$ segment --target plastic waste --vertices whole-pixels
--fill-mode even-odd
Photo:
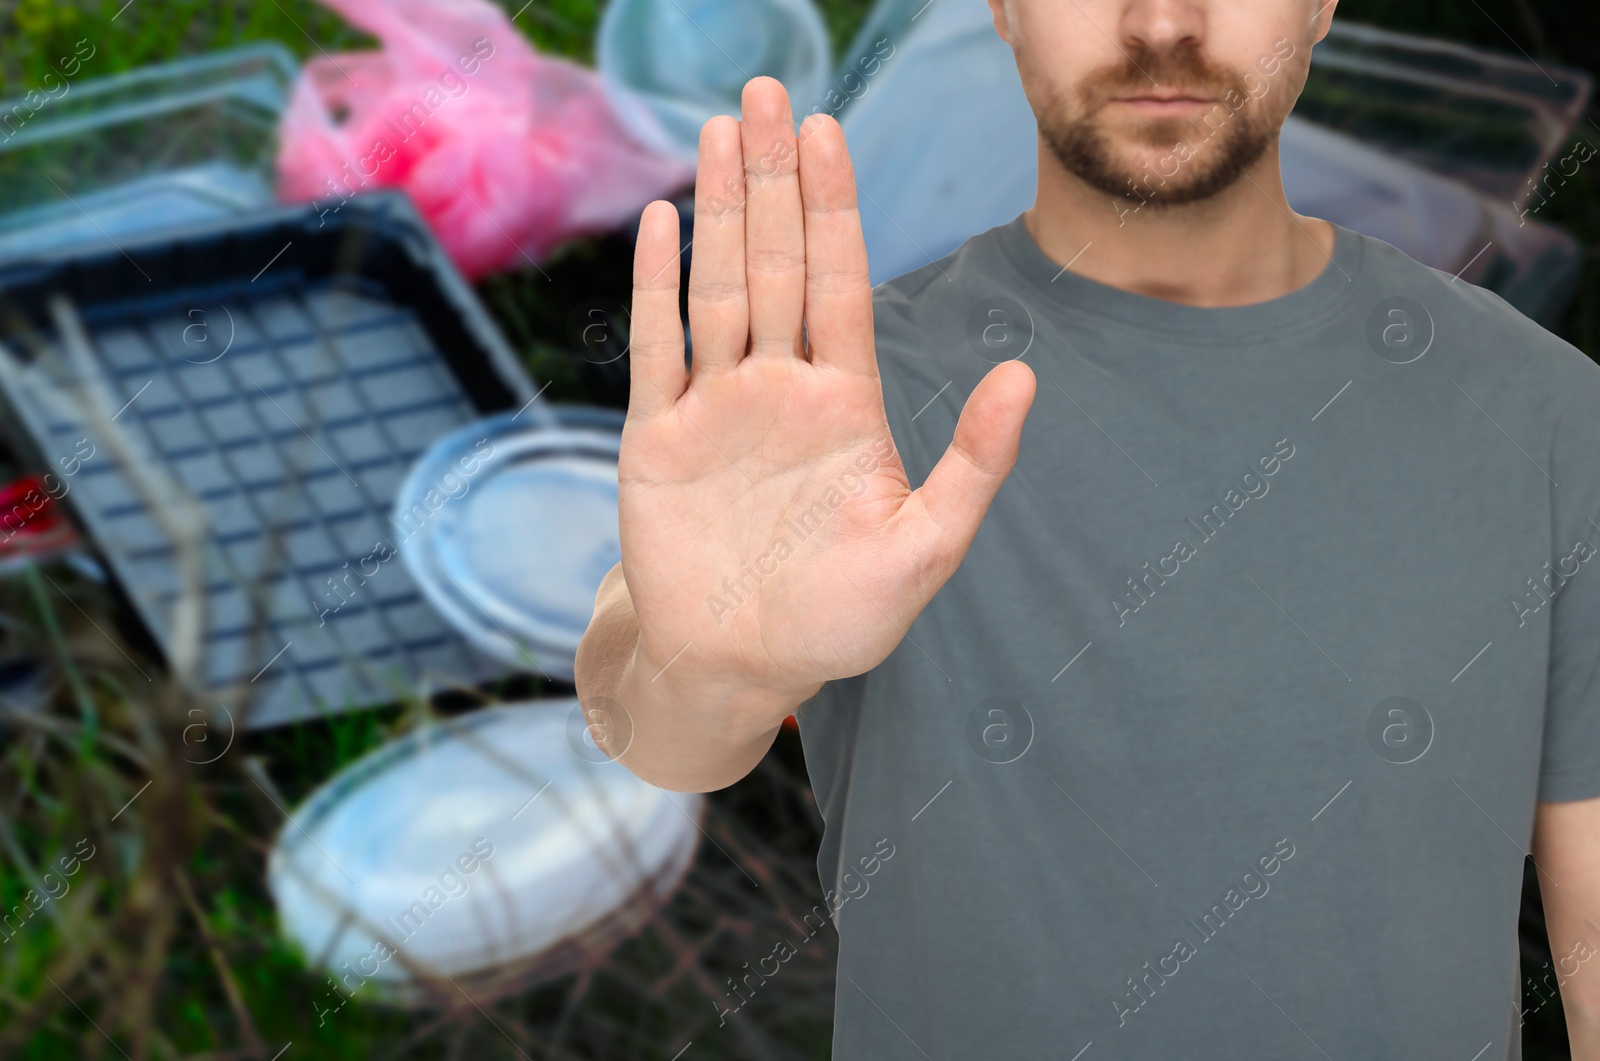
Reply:
[[[315,56],[303,68],[282,123],[278,160],[279,197],[287,201],[317,200],[333,211],[354,194],[380,187],[400,187],[410,195],[453,260],[470,279],[520,263],[535,264],[565,239],[622,225],[646,203],[693,180],[693,164],[665,157],[635,139],[617,119],[596,74],[572,62],[538,54],[498,7],[483,0],[322,0],[349,22],[379,38],[382,51]]]
[[[872,284],[876,285],[948,254],[971,236],[1008,221],[1032,204],[1037,184],[1037,125],[1019,80],[1013,51],[994,29],[992,14],[984,0],[939,0],[920,14],[901,0],[884,0],[869,16],[858,44],[863,55],[881,38],[893,49],[871,81],[871,89],[842,108],[839,117],[851,154]]]
[[[315,1005],[320,1025],[350,997],[420,1007],[443,996],[456,1005],[460,996],[448,975],[477,998],[503,994],[603,955],[679,888],[698,848],[704,796],[663,791],[641,780],[597,748],[575,698],[501,705],[425,725],[348,765],[314,792],[283,826],[268,860],[267,877],[283,934],[339,980]]]
[[[481,651],[508,664],[566,681],[572,680],[578,644],[592,616],[596,592],[605,574],[621,559],[617,515],[617,458],[624,415],[619,411],[592,407],[555,405],[536,410],[540,417],[510,411],[470,423],[436,440],[416,462],[398,492],[391,522],[407,533],[399,552],[410,574],[439,615]]]
[[[1295,109],[1298,115],[1379,147],[1384,153],[1465,183],[1494,201],[1527,205],[1547,167],[1567,147],[1593,93],[1594,76],[1580,69],[1473,46],[1456,41],[1410,34],[1334,19],[1327,37],[1315,46],[1310,76]]]
[[[597,42],[597,67],[621,119],[639,138],[664,153],[691,163],[696,159],[700,128],[707,119],[720,114],[739,116],[743,84],[762,74],[779,80],[789,92],[796,122],[822,105],[829,84],[830,54],[826,28],[812,0],[610,0],[602,19]]]
[[[40,309],[26,362],[0,348],[0,392],[24,466],[53,472],[50,485],[127,603],[141,635],[206,703],[238,706],[240,690],[250,693],[240,728],[273,725],[494,679],[507,668],[475,650],[430,609],[397,556],[416,524],[387,521],[405,473],[431,442],[495,409],[523,409],[519,425],[542,420],[546,404],[475,296],[448,261],[406,195],[392,190],[361,196],[320,226],[316,207],[277,207],[171,232],[152,232],[86,250],[69,246],[0,270],[0,303]],[[0,525],[15,532],[21,524],[0,507]],[[207,757],[191,746],[189,762]]]
[[[293,53],[272,41],[99,76],[107,68],[106,55],[86,39],[44,79],[56,88],[0,101],[0,183],[7,191],[0,205],[0,258],[10,259],[65,246],[119,243],[144,232],[218,219],[272,206],[274,137],[298,69]]]

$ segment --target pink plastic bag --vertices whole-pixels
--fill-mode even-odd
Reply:
[[[380,40],[383,51],[317,56],[305,64],[282,121],[278,159],[279,199],[291,202],[317,200],[331,213],[350,195],[391,185],[407,191],[461,271],[473,280],[493,270],[536,262],[567,238],[620,226],[638,214],[644,204],[692,181],[694,167],[659,155],[631,138],[615,119],[595,73],[571,62],[538,54],[499,8],[484,0],[321,0],[324,4]]]

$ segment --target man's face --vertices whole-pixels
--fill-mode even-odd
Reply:
[[[1024,90],[1036,114],[1041,138],[1066,170],[1107,194],[1143,204],[1180,204],[1206,199],[1235,183],[1276,141],[1278,131],[1303,86],[1313,43],[1324,33],[1334,5],[1319,0],[990,0],[998,30],[1014,49]]]

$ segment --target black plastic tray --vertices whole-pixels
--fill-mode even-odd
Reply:
[[[150,643],[173,660],[185,555],[202,554],[205,618],[193,684],[250,705],[250,725],[269,725],[328,711],[391,702],[406,693],[478,683],[506,669],[471,650],[423,601],[398,555],[403,536],[388,519],[400,481],[431,440],[486,413],[527,407],[537,393],[497,330],[403,194],[382,193],[348,199],[338,210],[296,206],[96,249],[37,256],[0,267],[0,341],[15,359],[0,376],[14,446],[63,478],[70,513],[94,546]],[[205,514],[198,548],[183,552],[172,528],[172,508]],[[77,357],[52,305],[64,295],[88,340]],[[64,476],[85,437],[96,454]],[[199,508],[166,504],[172,488]]]

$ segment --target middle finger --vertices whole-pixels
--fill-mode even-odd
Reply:
[[[751,356],[804,357],[801,330],[805,291],[805,243],[803,214],[798,177],[798,155],[788,95],[780,82],[767,76],[750,80],[743,89],[741,133],[746,175],[745,260],[749,304]]]

